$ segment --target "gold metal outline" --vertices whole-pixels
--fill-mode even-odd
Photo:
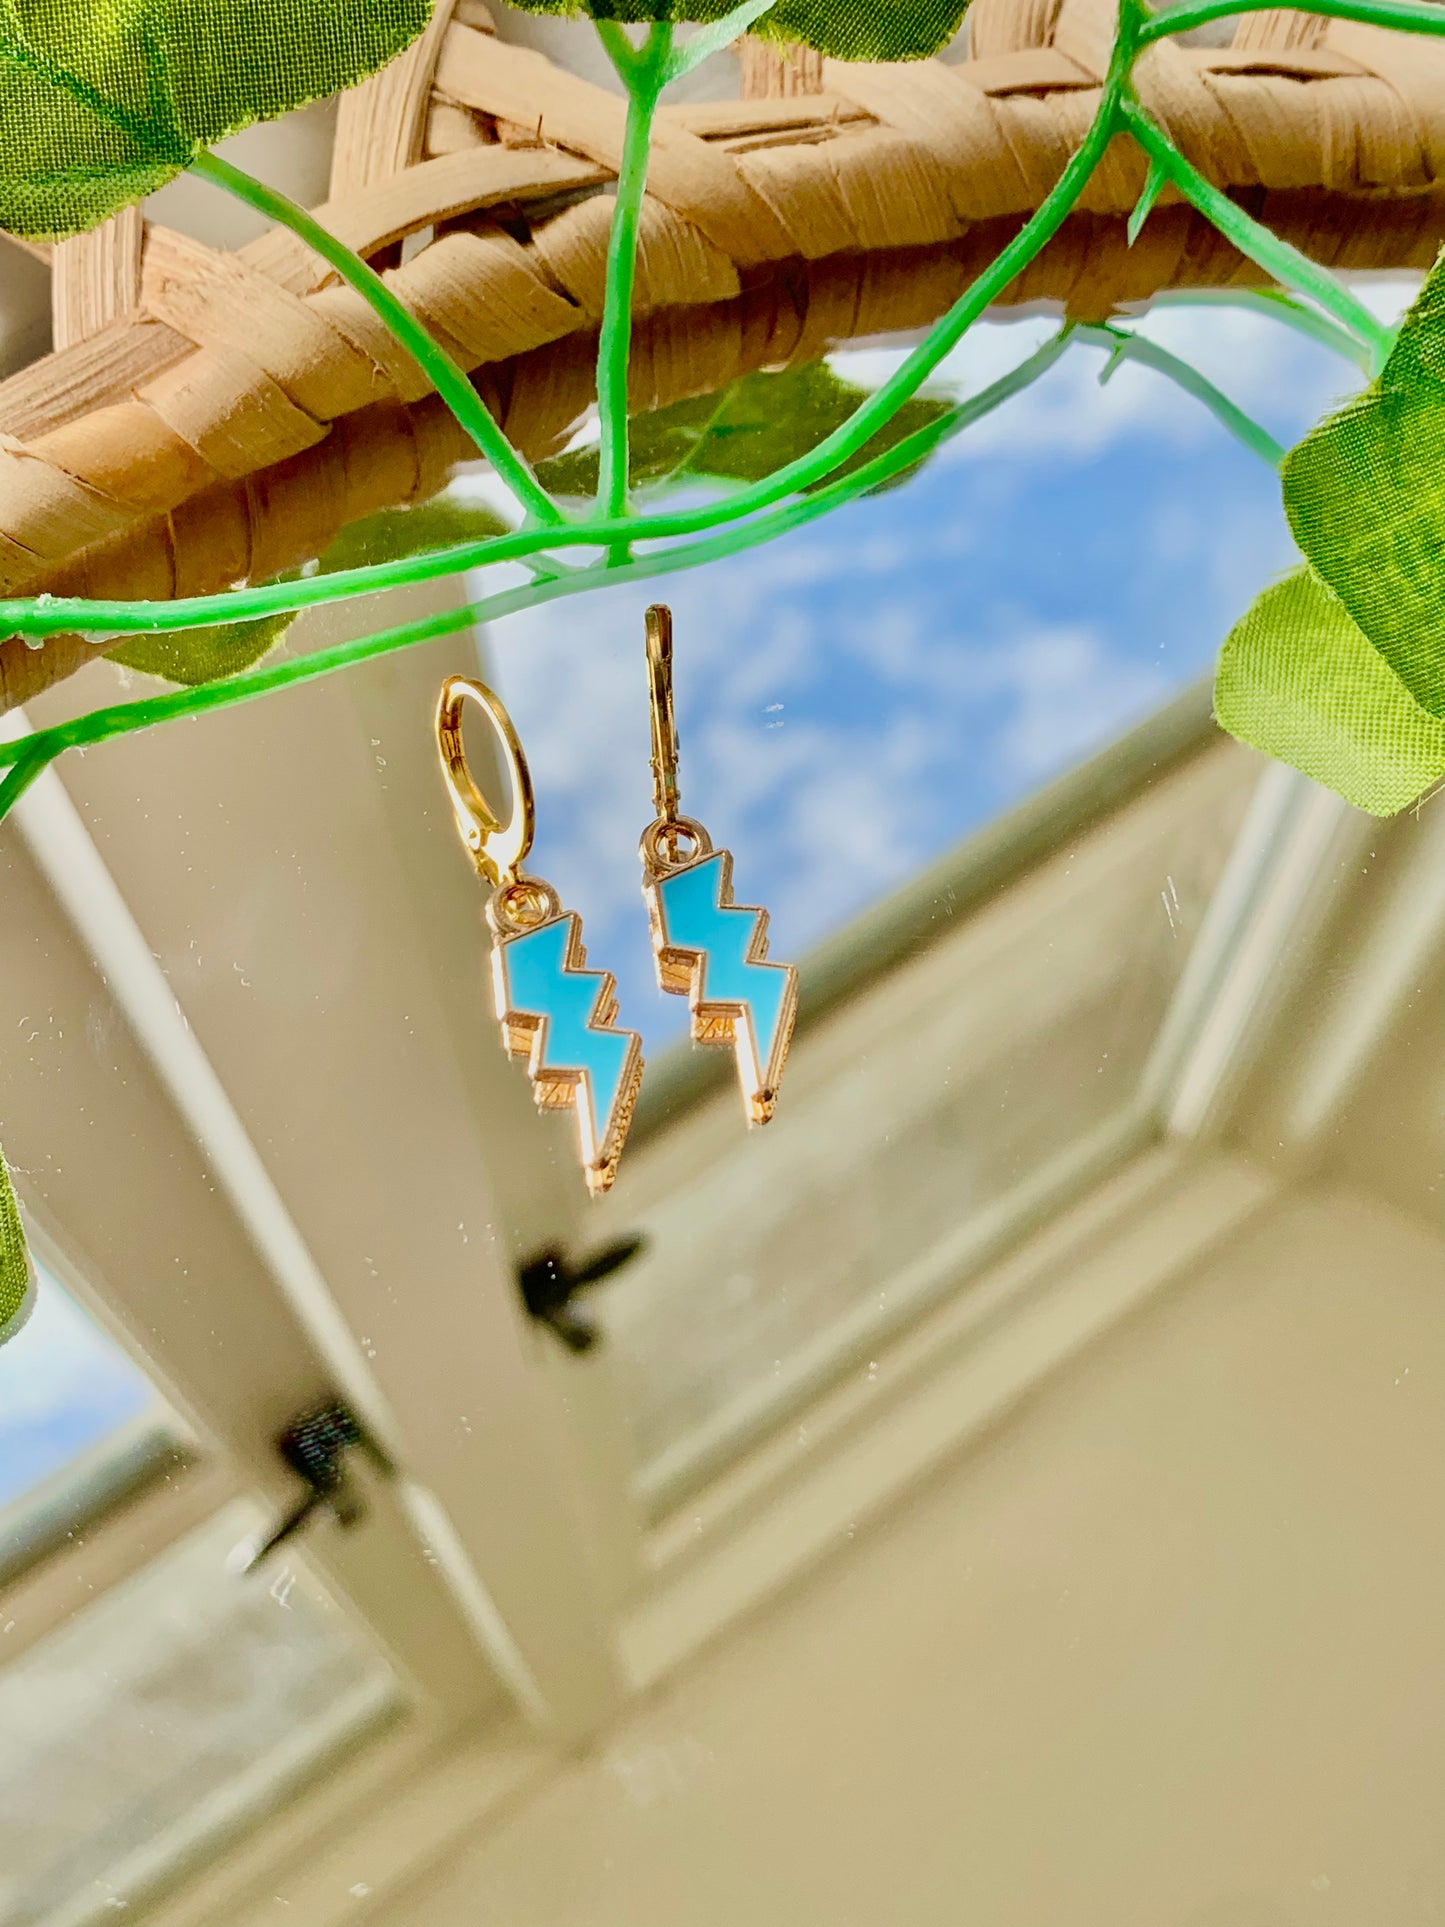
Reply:
[[[768,958],[769,913],[761,906],[738,904],[733,899],[732,852],[711,847],[686,863],[648,872],[644,889],[659,986],[666,992],[688,996],[691,1040],[702,1046],[731,1046],[750,1125],[763,1125],[772,1120],[797,1018],[799,983],[797,967]],[[719,908],[754,916],[754,927],[743,960],[748,966],[784,971],[787,980],[782,1011],[768,1061],[763,1064],[749,1004],[704,997],[708,950],[669,944],[659,886],[673,876],[715,858],[719,859]]]
[[[595,1199],[605,1194],[614,1182],[640,1090],[644,1066],[641,1038],[637,1032],[617,1025],[618,1006],[615,977],[608,971],[589,970],[579,914],[568,910],[553,920],[569,925],[563,970],[597,979],[597,993],[587,1028],[613,1032],[628,1038],[624,1072],[610,1116],[599,1119],[601,1137],[593,1130],[594,1100],[590,1077],[584,1068],[552,1065],[546,1061],[551,1017],[544,1013],[521,1011],[511,1008],[505,952],[508,940],[499,937],[492,954],[494,1001],[505,1047],[511,1056],[525,1059],[536,1105],[541,1111],[574,1109],[583,1171],[589,1194]]]
[[[497,694],[479,681],[454,674],[443,683],[436,712],[436,730],[441,768],[451,801],[459,836],[483,877],[501,887],[517,882],[520,865],[531,849],[535,827],[535,800],[529,769],[513,721]],[[462,731],[465,703],[473,700],[489,719],[500,746],[512,788],[512,812],[505,824],[483,794],[468,765]]]
[[[678,778],[679,748],[673,693],[673,629],[671,609],[665,605],[652,605],[645,611],[645,623],[651,721],[654,812],[657,818],[668,824],[678,821],[680,798]]]
[[[659,985],[663,991],[689,997],[691,1037],[696,1044],[732,1046],[750,1124],[766,1124],[773,1116],[798,1009],[798,973],[793,965],[772,963],[768,958],[768,912],[760,906],[737,905],[732,898],[732,852],[715,849],[703,824],[680,813],[679,748],[673,685],[673,622],[667,605],[652,605],[645,614],[655,820],[643,831],[639,847],[644,873],[644,892]],[[754,915],[755,925],[743,962],[787,972],[787,985],[782,1013],[768,1063],[762,1064],[749,1004],[703,999],[708,951],[682,948],[667,943],[659,884],[715,856],[721,857],[719,908]]]
[[[435,718],[439,760],[460,838],[481,877],[494,886],[485,914],[493,935],[492,966],[494,999],[504,1047],[511,1056],[525,1057],[535,1103],[543,1110],[573,1109],[576,1115],[584,1177],[594,1199],[612,1185],[637,1102],[643,1069],[641,1037],[617,1024],[616,981],[610,972],[587,971],[580,916],[564,909],[553,886],[523,872],[520,866],[532,847],[535,825],[535,800],[529,769],[512,718],[496,693],[475,679],[454,674],[442,683]],[[553,922],[564,922],[569,932],[562,967],[564,975],[582,974],[597,979],[597,993],[586,1028],[624,1036],[628,1040],[623,1079],[610,1115],[599,1120],[600,1136],[593,1128],[593,1093],[586,1069],[546,1063],[550,1015],[510,1009],[505,953],[511,943]],[[497,738],[512,788],[512,810],[506,822],[487,800],[468,765],[463,737],[463,716],[469,700],[483,710]]]

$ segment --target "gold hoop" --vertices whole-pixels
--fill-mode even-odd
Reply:
[[[525,756],[511,718],[498,696],[481,682],[453,675],[442,686],[435,718],[442,773],[450,795],[459,836],[484,877],[498,886],[512,883],[532,845],[535,821],[534,795]],[[462,733],[463,708],[469,698],[483,710],[494,730],[512,788],[512,812],[505,824],[483,795],[468,765]]]

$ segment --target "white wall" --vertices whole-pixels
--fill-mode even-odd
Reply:
[[[1411,1221],[1359,1196],[1316,1194],[1271,1211],[1191,1280],[1117,1332],[879,1530],[631,1717],[597,1756],[570,1769],[387,1911],[388,1927],[1020,1927],[1437,1927],[1445,1918],[1445,1665],[1445,1292],[1445,1246]]]

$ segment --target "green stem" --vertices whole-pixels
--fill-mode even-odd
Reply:
[[[301,610],[428,581],[450,574],[527,559],[543,549],[580,546],[605,549],[617,539],[656,541],[694,536],[733,522],[737,505],[754,490],[739,490],[711,509],[659,514],[645,519],[572,523],[550,530],[523,530],[385,562],[220,594],[180,598],[165,602],[112,601],[70,598],[0,600],[0,628],[41,635],[79,630],[113,636],[175,632]],[[985,392],[994,407],[1043,370],[1032,357]],[[1067,337],[1067,330],[1038,352],[1055,359]],[[5,745],[0,741],[0,762],[5,758]]]
[[[1079,324],[1076,329],[1077,338],[1108,350],[1115,359],[1130,359],[1168,377],[1213,413],[1223,426],[1253,453],[1278,470],[1286,453],[1282,445],[1189,363],[1148,338],[1108,324]]]
[[[818,495],[786,509],[748,529],[607,568],[599,567],[541,580],[374,635],[220,681],[88,713],[71,722],[33,733],[14,744],[0,743],[0,762],[21,758],[0,786],[0,804],[7,808],[50,761],[67,749],[94,745],[143,728],[245,702],[447,634],[606,585],[681,571],[772,538],[836,505]]]
[[[158,604],[62,598],[0,600],[0,630],[42,635],[79,629],[104,634],[150,633],[234,621],[344,599],[428,579],[446,572],[520,559],[546,546],[606,546],[615,542],[687,537],[738,521],[822,480],[861,448],[912,395],[980,315],[1057,231],[1111,140],[1132,43],[1121,25],[1121,36],[1096,116],[1083,142],[1036,213],[884,385],[814,449],[765,479],[729,494],[723,501],[642,519],[594,519],[455,547],[450,550],[304,580]]]
[[[669,21],[653,22],[641,52],[635,51],[615,23],[599,22],[599,35],[628,92],[627,120],[609,240],[604,308],[599,337],[597,388],[601,432],[598,508],[612,520],[629,514],[628,377],[636,271],[637,240],[654,116],[671,60],[673,30]]]
[[[1071,332],[1067,326],[1020,365],[941,418],[921,428],[853,472],[749,526],[610,568],[599,567],[543,580],[391,630],[217,682],[91,712],[73,720],[0,745],[0,761],[17,765],[0,786],[0,816],[46,765],[66,749],[93,744],[177,718],[234,705],[457,630],[621,580],[638,580],[692,568],[771,540],[867,493],[925,458],[943,442],[984,417],[1043,374],[1062,353]]]
[[[1351,361],[1367,375],[1373,374],[1373,357],[1368,347],[1334,321],[1280,288],[1204,289],[1165,291],[1151,298],[1150,312],[1177,307],[1230,307],[1256,312],[1283,323]]]
[[[1164,37],[1188,31],[1234,15],[1278,7],[1325,16],[1347,19],[1384,27],[1439,35],[1445,33],[1445,16],[1437,4],[1420,4],[1407,0],[1183,0],[1181,4],[1154,13],[1140,35],[1140,49]]]
[[[310,214],[283,195],[212,152],[203,152],[190,163],[191,172],[260,211],[270,220],[291,230],[320,256],[369,303],[398,342],[414,357],[444,402],[512,492],[528,518],[547,524],[561,523],[563,515],[508,440],[467,377],[370,265],[328,232]]]
[[[21,754],[0,783],[0,821],[47,767],[55,752],[45,753],[32,749],[30,754]],[[20,740],[17,746],[23,750],[37,742],[38,733]]]
[[[1123,99],[1120,110],[1121,121],[1151,161],[1226,238],[1276,280],[1309,297],[1370,349],[1374,373],[1379,371],[1393,344],[1393,331],[1382,324],[1339,282],[1289,243],[1279,238],[1200,174],[1132,98]]]
[[[1121,11],[1119,32],[1093,123],[1056,183],[1029,220],[890,377],[845,422],[811,450],[765,480],[731,497],[728,506],[736,514],[750,513],[818,481],[863,447],[916,391],[988,307],[1049,242],[1072,209],[1113,138],[1134,49],[1136,26],[1131,12]]]
[[[668,63],[666,80],[668,84],[689,72],[703,61],[731,45],[777,4],[779,0],[744,0],[724,17],[699,28],[685,46],[675,46]]]

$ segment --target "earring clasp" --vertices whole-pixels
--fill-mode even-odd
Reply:
[[[441,769],[450,795],[459,836],[484,877],[496,885],[513,884],[532,845],[535,822],[534,794],[525,757],[513,721],[498,696],[481,682],[454,675],[443,684],[435,717]],[[478,704],[491,723],[512,789],[512,812],[505,823],[485,798],[468,765],[462,733],[463,712],[468,699]]]
[[[658,820],[670,824],[678,820],[680,800],[678,777],[679,748],[674,705],[672,669],[673,634],[671,609],[664,605],[655,605],[647,609],[645,617],[651,720],[654,810]]]

